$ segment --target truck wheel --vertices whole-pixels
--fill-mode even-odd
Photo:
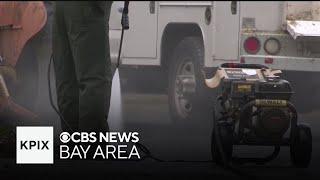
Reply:
[[[205,87],[204,78],[201,72],[202,67],[200,63],[204,61],[204,51],[203,44],[201,38],[197,37],[187,37],[180,41],[176,47],[172,55],[169,67],[168,86],[168,94],[169,108],[171,119],[175,122],[184,123],[199,123],[200,118],[206,118],[206,114],[210,114],[209,107],[209,103]]]
[[[295,137],[292,137],[290,138],[294,138],[293,142],[290,146],[291,162],[292,160],[293,165],[299,168],[307,168],[309,165],[311,159],[312,149],[312,136],[310,127],[309,127],[305,125],[298,125],[295,133]]]

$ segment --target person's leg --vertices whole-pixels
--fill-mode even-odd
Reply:
[[[105,9],[106,29],[105,27],[106,33],[105,39],[106,45],[106,52],[107,70],[106,68],[107,74],[107,79],[109,82],[107,86],[106,92],[105,109],[105,117],[106,121],[108,120],[108,116],[110,108],[111,93],[112,87],[112,81],[113,77],[111,60],[110,53],[109,34],[109,20],[110,16],[111,8],[113,1],[106,1]],[[109,126],[108,121],[106,125],[107,127],[107,131],[109,131]]]
[[[79,112],[78,113],[79,105],[79,94],[78,85],[75,72],[74,63],[70,47],[66,28],[64,18],[64,2],[55,2],[54,16],[53,23],[53,36],[52,43],[54,63],[55,74],[56,82],[56,89],[57,93],[58,105],[60,112],[65,120],[74,132],[78,130],[78,126]],[[71,131],[64,122],[61,122],[62,130],[65,131]]]
[[[70,43],[71,43],[80,91],[79,98],[79,127],[81,131],[107,131],[107,121],[105,117],[108,113],[110,97],[112,77],[111,76],[109,45],[108,36],[108,23],[110,11],[110,7],[104,12],[97,6],[96,2],[80,2],[76,5],[69,5],[66,17],[68,26]],[[111,6],[111,3],[106,2],[109,6]]]

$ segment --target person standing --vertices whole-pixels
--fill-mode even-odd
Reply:
[[[56,1],[54,10],[53,33],[52,48],[53,46],[53,59],[55,72],[57,96],[58,107],[63,118],[73,131],[99,132],[108,130],[107,116],[109,111],[111,91],[112,79],[109,42],[109,27],[108,23],[111,9],[112,1]],[[63,121],[62,121],[62,131],[71,131]]]

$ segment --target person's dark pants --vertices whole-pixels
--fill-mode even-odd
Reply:
[[[69,1],[58,1],[55,3],[53,29],[53,53],[55,73],[58,104],[59,109],[63,117],[67,122],[73,131],[108,131],[107,114],[108,116],[110,101],[112,77],[109,44],[109,24],[108,26],[111,6],[112,2],[106,1],[102,2],[94,1],[79,1],[75,2]],[[63,131],[70,131],[63,121],[62,126]]]

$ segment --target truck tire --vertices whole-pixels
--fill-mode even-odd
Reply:
[[[307,125],[299,124],[301,125],[298,125],[295,134],[294,132],[295,137],[290,138],[294,138],[293,142],[290,146],[290,152],[292,164],[296,167],[301,168],[307,168],[309,165],[311,160],[312,148],[312,136],[310,127],[306,126]]]
[[[180,41],[174,50],[170,60],[168,76],[168,94],[169,110],[171,118],[173,122],[186,124],[194,124],[194,126],[197,122],[200,126],[204,119],[210,119],[210,112],[208,94],[208,89],[205,85],[204,81],[204,77],[201,71],[202,67],[201,63],[204,61],[204,49],[202,40],[198,37],[186,37]]]

